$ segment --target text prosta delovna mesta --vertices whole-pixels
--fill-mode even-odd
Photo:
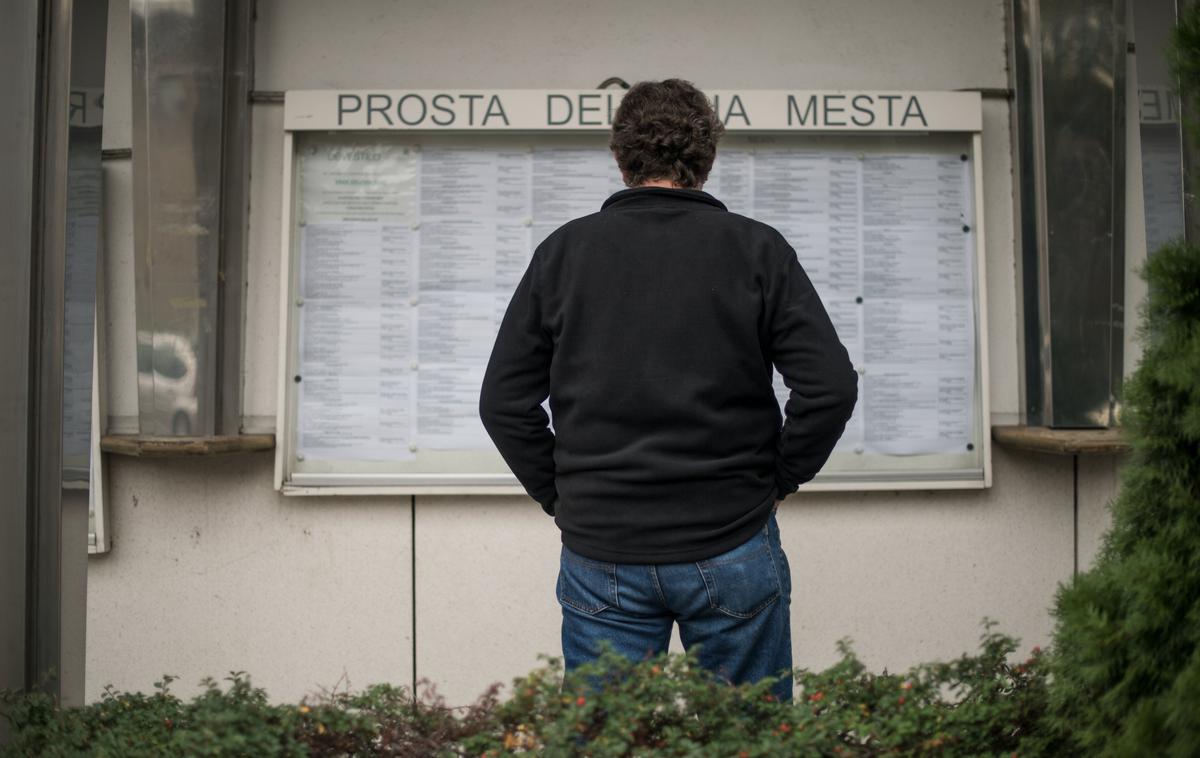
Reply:
[[[400,94],[384,93],[339,94],[337,100],[337,122],[340,127],[350,123],[367,127],[473,127],[500,128],[512,125],[502,95],[495,93],[409,93]],[[783,109],[787,127],[802,128],[855,127],[927,127],[928,123],[918,96],[913,94],[827,93],[786,96],[773,103],[771,110]],[[575,93],[546,93],[544,100],[544,126],[609,126],[624,91]],[[741,96],[733,93],[724,98],[718,93],[711,98],[718,114],[727,126],[753,127],[753,116]]]
[[[498,94],[444,93],[433,94],[409,93],[395,96],[387,93],[343,94],[338,95],[338,126],[345,125],[348,116],[368,127],[392,126],[429,127],[499,127],[511,125],[502,97]],[[550,126],[573,124],[585,126],[609,126],[623,91],[570,94],[549,93],[546,97],[546,124]]]

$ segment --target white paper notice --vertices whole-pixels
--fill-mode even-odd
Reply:
[[[927,154],[878,154],[865,156],[862,161],[863,225],[912,225],[942,227],[964,224],[968,218],[968,165],[958,153],[931,153]]]
[[[618,168],[610,152],[606,149],[586,148],[536,148],[533,152],[532,178],[533,182],[533,243],[535,247],[559,226],[575,218],[598,212],[609,195],[624,188]]]
[[[472,148],[426,148],[420,151],[420,217],[424,219],[434,216],[465,218],[476,218],[495,215],[497,202],[497,157],[490,151]]]
[[[836,450],[895,455],[965,452],[971,449],[974,388],[973,232],[971,228],[969,167],[958,152],[904,153],[851,153],[804,148],[764,147],[734,158],[723,172],[714,171],[713,195],[727,190],[736,198],[746,176],[751,187],[748,215],[774,226],[791,244],[820,297],[860,376],[860,400]],[[782,408],[790,393],[777,371],[773,387]],[[912,404],[904,392],[913,387],[923,387]]]
[[[880,453],[955,452],[970,450],[973,413],[974,367],[973,305],[969,299],[953,299],[871,301],[866,306],[865,376],[864,389],[867,449]]]
[[[416,155],[410,148],[378,142],[359,141],[343,144],[315,142],[299,151],[301,201],[299,208],[300,281],[298,294],[297,455],[305,459],[328,460],[404,461],[414,459],[415,427],[415,388],[416,316],[411,299],[417,292]]]
[[[426,291],[420,297],[418,331],[419,336],[418,435],[421,446],[437,449],[472,449],[489,447],[491,443],[479,419],[478,404],[483,372],[496,335],[495,293],[449,290],[440,292]]]
[[[971,388],[962,374],[895,368],[867,372],[864,390],[867,448],[875,452],[907,455],[919,451],[962,451],[970,438],[963,436],[963,428],[969,428]]]
[[[100,224],[102,197],[102,177],[99,129],[73,127],[71,131],[72,147],[69,158],[65,222],[65,244],[62,415],[62,448],[64,475],[69,478],[88,476],[92,433],[93,344],[95,335],[96,279],[97,264],[100,248]],[[84,141],[76,151],[76,141]]]
[[[975,363],[973,290],[975,238],[970,211],[970,171],[961,154],[948,152],[923,154],[874,154],[863,158],[863,377],[860,405],[864,407],[865,451],[896,455],[968,452],[973,449],[973,405],[975,386]]]
[[[485,364],[495,339],[495,296],[491,293],[464,291],[446,291],[442,292],[423,292],[420,298],[418,332],[419,336],[418,355],[422,367],[428,364],[447,364],[480,365]]]
[[[611,153],[604,147],[403,145],[373,138],[341,136],[299,147],[299,261],[298,453],[308,459],[410,461],[422,450],[487,450],[494,447],[478,417],[478,392],[498,328],[537,245],[560,225],[597,211],[611,194],[625,188]],[[968,452],[974,439],[975,377],[974,222],[971,209],[971,167],[957,151],[916,147],[913,152],[856,151],[770,145],[721,149],[704,189],[732,210],[774,226],[794,248],[860,375],[858,404],[835,450],[853,454],[914,455]],[[774,391],[782,410],[790,392],[776,371]]]
[[[702,189],[722,201],[729,211],[749,216],[753,205],[753,154],[750,150],[723,149],[718,151],[708,178]]]
[[[305,224],[301,236],[301,298],[299,307],[298,428],[297,452],[305,457],[326,460],[407,460],[413,457],[415,383],[411,366],[415,352],[415,309],[406,298],[394,295],[409,288],[414,247],[409,228],[359,222]]]
[[[499,302],[507,303],[526,270],[532,257],[533,198],[533,151],[528,148],[487,149],[464,147],[425,147],[420,150],[420,200],[417,347],[418,381],[416,390],[418,447],[433,449],[488,449],[493,446],[478,417],[478,396],[483,373],[503,315]]]
[[[417,164],[415,152],[410,148],[378,142],[362,142],[339,144],[316,142],[300,150],[300,219],[302,223],[324,220],[416,221],[416,180]]]
[[[1145,230],[1147,251],[1154,252],[1170,239],[1183,236],[1184,228],[1182,167],[1179,130],[1172,125],[1142,123],[1140,127]]]
[[[915,298],[960,298],[970,293],[970,238],[959,226],[943,229],[928,227],[868,226],[863,229],[864,262],[863,294],[867,299],[896,297]]]
[[[491,293],[495,285],[495,223],[492,219],[438,217],[420,223],[420,290],[465,290]]]
[[[492,446],[478,418],[478,393],[487,360],[507,304],[532,259],[534,216],[534,150],[525,146],[498,148],[391,144],[362,138],[343,145],[317,141],[300,149],[300,269],[299,454],[312,459],[413,460],[420,449],[486,449]],[[547,169],[589,162],[598,167],[601,150],[549,152],[543,162]],[[587,200],[598,209],[606,194]]]
[[[423,446],[436,449],[473,449],[490,445],[490,439],[482,425],[478,411],[478,397],[483,378],[484,366],[465,366],[461,364],[421,365],[418,391],[420,399],[418,433]]]

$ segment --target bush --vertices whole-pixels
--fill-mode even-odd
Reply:
[[[923,664],[901,674],[867,673],[846,639],[838,643],[841,661],[820,673],[797,669],[795,702],[773,702],[769,680],[733,687],[717,684],[696,663],[692,651],[633,664],[612,653],[602,655],[595,667],[585,666],[566,676],[560,692],[557,682],[558,662],[514,683],[514,696],[497,709],[494,728],[467,741],[468,754],[500,755],[522,747],[555,756],[571,752],[596,756],[651,755],[655,756],[902,755],[970,756],[1013,753],[1032,741],[1046,701],[1040,651],[1025,662],[1010,666],[1008,656],[1017,648],[1014,639],[991,632],[987,620],[979,654],[944,663]]]
[[[1095,567],[1057,590],[1055,601],[1056,628],[1050,666],[1053,678],[1051,719],[1067,744],[1077,751],[1133,755],[1195,755],[1200,749],[1200,247],[1175,241],[1153,254],[1144,269],[1149,288],[1146,325],[1141,332],[1147,348],[1140,366],[1126,385],[1122,422],[1134,452],[1124,470],[1121,490],[1111,504],[1113,524],[1104,537]]]
[[[839,642],[841,661],[819,673],[797,668],[795,702],[773,702],[769,680],[734,687],[716,681],[696,663],[695,650],[632,663],[608,649],[597,662],[564,675],[560,659],[544,656],[544,665],[513,681],[511,697],[501,703],[495,684],[467,708],[449,708],[428,683],[418,692],[385,684],[370,686],[360,693],[325,693],[299,705],[272,705],[243,672],[231,672],[226,691],[205,678],[206,691],[187,704],[169,693],[170,675],[155,683],[155,695],[120,693],[108,687],[99,701],[79,708],[58,708],[46,694],[0,691],[0,714],[10,721],[16,735],[5,756],[269,756],[494,756],[520,754],[615,756],[772,756],[792,754],[842,756],[926,755],[957,756],[1036,754],[1046,744],[1036,731],[1047,701],[1042,653],[1014,666],[1007,660],[1017,647],[1014,639],[990,630],[994,623],[985,619],[979,654],[915,667],[903,674],[867,673],[846,639]]]

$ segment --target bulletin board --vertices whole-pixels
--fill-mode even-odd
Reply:
[[[570,219],[596,212],[608,196],[624,187],[606,141],[619,92],[517,90],[513,91],[289,92],[285,98],[284,169],[276,487],[290,494],[523,494],[478,417],[478,388],[509,299],[541,240]],[[821,297],[859,373],[859,403],[828,463],[802,490],[987,488],[991,482],[981,175],[981,110],[978,92],[802,92],[751,90],[710,93],[728,129],[704,189],[733,211],[771,224],[789,241]],[[775,394],[782,408],[789,392],[776,372]]]

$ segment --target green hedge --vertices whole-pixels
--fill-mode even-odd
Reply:
[[[695,650],[633,663],[608,650],[598,662],[564,675],[560,659],[543,656],[543,665],[515,681],[503,700],[495,684],[467,708],[450,709],[427,684],[415,694],[408,688],[379,683],[358,692],[327,693],[296,705],[271,704],[244,672],[231,672],[224,690],[211,679],[202,680],[207,690],[186,703],[170,693],[171,676],[163,676],[152,695],[107,690],[99,701],[80,708],[57,708],[48,695],[0,691],[0,713],[11,722],[16,738],[4,755],[39,756],[376,756],[495,756],[516,754],[618,756],[934,755],[938,756],[1037,755],[1048,744],[1037,728],[1048,702],[1042,653],[1013,664],[1016,640],[991,630],[995,623],[985,619],[978,654],[917,666],[902,674],[869,673],[844,639],[838,643],[842,659],[822,672],[796,669],[796,698],[791,704],[772,701],[769,680],[735,687],[715,681],[695,663]]]

